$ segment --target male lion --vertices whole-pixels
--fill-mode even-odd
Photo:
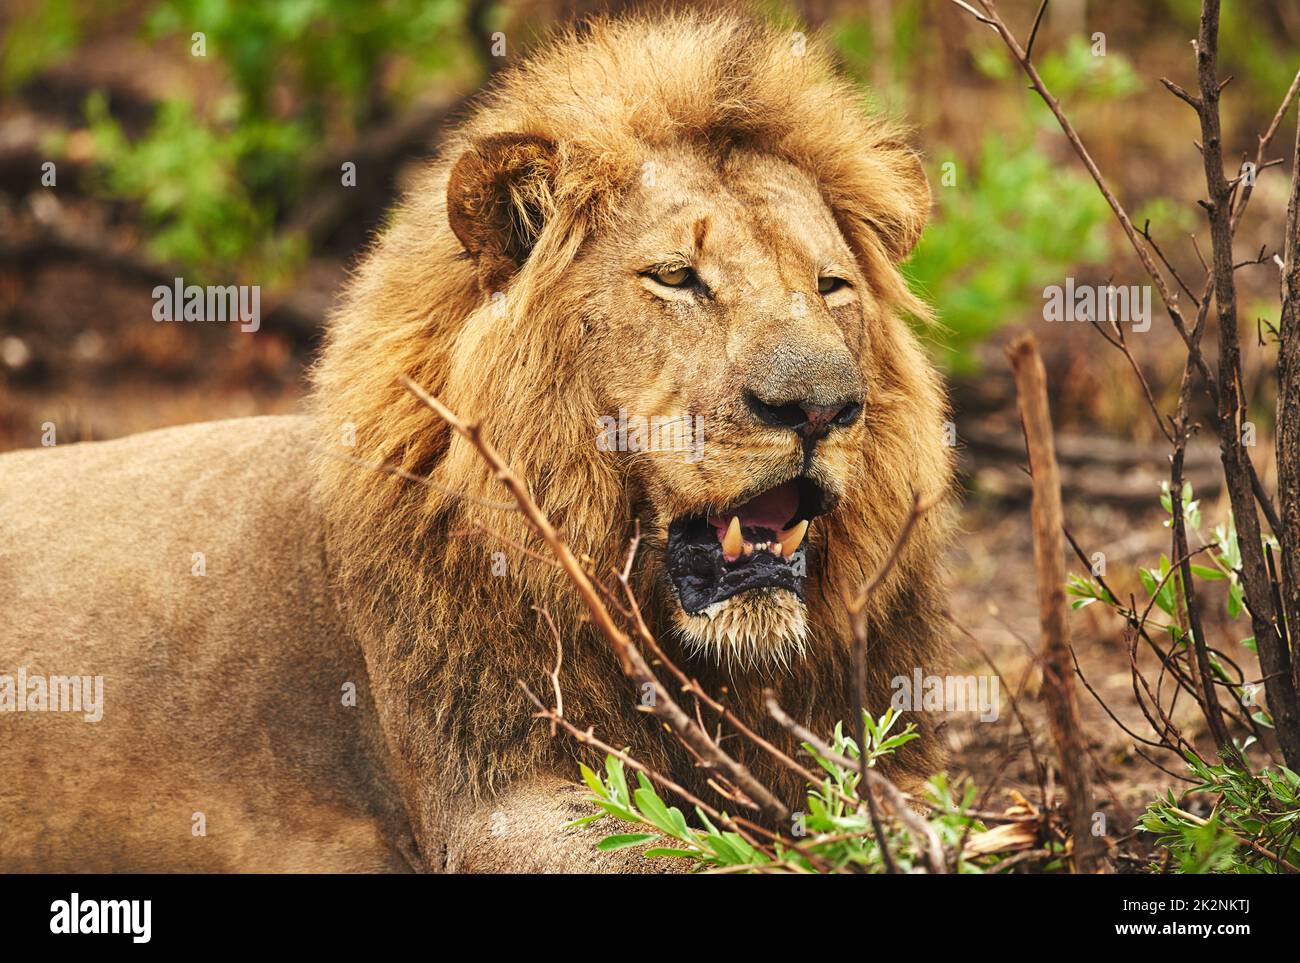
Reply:
[[[103,721],[57,712],[0,713],[0,867],[9,870],[579,870],[654,866],[635,853],[596,854],[601,828],[562,829],[583,808],[572,742],[535,723],[518,681],[547,694],[556,646],[538,610],[562,627],[565,715],[706,795],[705,773],[637,707],[639,699],[558,571],[511,545],[541,546],[474,452],[398,383],[405,374],[464,416],[476,418],[577,552],[604,571],[621,564],[637,519],[645,537],[634,569],[638,598],[667,652],[769,738],[794,751],[761,705],[765,687],[814,731],[851,717],[851,652],[844,600],[882,565],[917,493],[946,499],[922,520],[869,608],[869,704],[878,713],[889,702],[891,677],[935,669],[942,645],[937,565],[948,525],[950,476],[941,385],[901,315],[925,315],[896,270],[927,220],[929,193],[919,162],[892,125],[863,114],[860,95],[805,38],[726,14],[681,14],[601,23],[564,37],[499,80],[414,187],[351,280],[315,372],[312,414],[203,424],[0,458],[0,596],[5,600],[0,672],[103,676]],[[683,450],[645,450],[626,427],[651,419],[690,427]],[[938,762],[933,736],[902,749],[892,771],[913,784]],[[727,743],[799,809],[799,784],[733,740]],[[381,462],[431,479],[427,486],[357,465]]]

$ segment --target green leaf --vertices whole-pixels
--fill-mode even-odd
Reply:
[[[623,821],[637,823],[640,821],[636,813],[630,809],[616,802],[601,800],[596,803],[599,807],[607,813]]]
[[[1143,586],[1149,596],[1154,597],[1156,592],[1157,578],[1150,570],[1143,568],[1139,568],[1138,573]]]
[[[1223,681],[1231,683],[1232,679],[1220,663],[1211,655],[1208,660],[1214,674]]]
[[[584,782],[598,798],[607,798],[607,793],[604,786],[599,777],[594,771],[584,764],[580,764],[580,772]]]
[[[668,807],[668,812],[671,823],[676,831],[675,835],[679,838],[685,839],[690,838],[690,830],[686,822],[684,814],[676,807]]]
[[[1238,617],[1242,609],[1243,601],[1243,589],[1241,583],[1234,578],[1229,588],[1227,603],[1227,612],[1230,618],[1235,619]]]
[[[704,841],[724,863],[730,865],[742,865],[748,861],[742,852],[735,847],[732,842],[732,837],[737,838],[734,833],[711,835]]]
[[[695,811],[697,818],[708,834],[716,836],[719,832],[707,815],[700,807],[696,806]]]
[[[1067,580],[1067,593],[1086,598],[1096,598],[1096,593],[1091,581],[1074,574],[1069,574]]]
[[[633,833],[631,834],[618,834],[605,837],[595,846],[597,850],[603,852],[611,852],[632,847],[656,839],[656,835],[648,833]]]
[[[1227,579],[1228,577],[1221,569],[1193,564],[1190,567],[1192,572],[1197,576],[1203,579],[1213,581]]]
[[[734,833],[726,833],[727,840],[733,847],[739,855],[741,862],[748,863],[767,862],[766,857],[757,850],[742,837]]]
[[[695,851],[663,847],[654,847],[646,850],[643,855],[648,858],[659,857],[666,857],[692,859],[700,859],[700,854]]]
[[[606,755],[606,768],[610,786],[613,791],[613,798],[620,803],[626,803],[630,800],[623,761],[612,755]]]
[[[677,836],[677,831],[675,825],[666,805],[653,789],[639,788],[634,793],[635,802],[642,815],[652,824],[667,834]]]
[[[913,731],[913,726],[909,725],[907,730],[883,741],[879,745],[875,754],[876,756],[890,754],[895,750],[903,745],[916,739],[920,738],[920,733]]]

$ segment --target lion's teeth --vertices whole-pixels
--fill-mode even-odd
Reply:
[[[751,556],[754,550],[754,545],[748,542],[744,542],[743,549],[743,554],[746,556]]]
[[[789,557],[798,549],[802,542],[809,526],[808,520],[804,520],[780,534],[779,541],[782,556]]]
[[[738,516],[733,516],[730,523],[722,544],[724,556],[731,558],[737,557],[741,554],[743,546],[743,537]]]
[[[781,543],[778,541],[770,544],[769,549],[776,557],[780,558],[783,554],[783,548]]]

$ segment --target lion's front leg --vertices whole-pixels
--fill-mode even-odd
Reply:
[[[616,831],[611,820],[565,829],[567,824],[594,811],[583,786],[549,775],[540,775],[518,783],[489,800],[449,807],[445,820],[446,830],[437,864],[428,867],[435,871],[474,873],[654,873],[681,871],[680,861],[661,858],[647,859],[636,849],[603,854],[594,848],[600,839]]]

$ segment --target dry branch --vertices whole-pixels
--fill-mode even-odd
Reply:
[[[1018,404],[1025,432],[1033,483],[1031,512],[1034,535],[1034,555],[1044,649],[1043,660],[1044,689],[1061,772],[1067,795],[1067,809],[1074,840],[1074,859],[1078,872],[1092,872],[1097,862],[1091,829],[1093,800],[1086,766],[1087,744],[1083,738],[1074,686],[1065,590],[1066,578],[1059,480],[1047,400],[1045,371],[1033,336],[1023,336],[1007,348],[1017,384]]]
[[[1217,52],[1220,0],[1203,0],[1196,54],[1200,104],[1197,111],[1202,133],[1202,153],[1209,199],[1206,205],[1212,236],[1212,264],[1219,335],[1217,427],[1226,482],[1241,551],[1243,588],[1262,669],[1267,676],[1277,678],[1266,687],[1283,755],[1291,766],[1300,766],[1300,707],[1291,677],[1288,652],[1280,633],[1262,541],[1249,456],[1242,438],[1244,403],[1236,298],[1232,225],[1235,188],[1224,175],[1219,103],[1222,88],[1217,79]]]
[[[1296,652],[1295,639],[1300,627],[1300,123],[1298,119],[1293,161],[1292,180],[1287,209],[1281,278],[1281,307],[1279,335],[1277,421],[1277,446],[1279,501],[1282,525],[1275,529],[1283,548],[1283,602],[1290,645],[1292,689],[1300,700],[1300,653]],[[1299,73],[1293,90],[1300,82]]]
[[[899,819],[919,838],[926,841],[924,853],[928,869],[931,873],[944,874],[946,870],[942,847],[935,830],[909,807],[907,797],[889,780],[871,768],[863,767],[859,795],[870,798],[873,791],[879,791]],[[846,769],[857,768],[857,762],[838,755],[822,740],[787,714],[769,692],[765,700],[769,712],[776,721],[801,740],[808,743],[823,757]],[[877,835],[883,855],[887,849],[884,837]],[[866,758],[865,747],[859,746],[859,757]]]
[[[651,684],[656,697],[647,710],[662,721],[704,762],[726,774],[769,819],[784,823],[789,817],[789,809],[741,764],[719,747],[715,740],[673,700],[667,688],[661,683],[629,636],[617,625],[588,574],[528,491],[527,486],[482,434],[477,423],[466,422],[405,376],[401,382],[418,399],[452,427],[455,432],[470,443],[491,469],[494,477],[505,487],[533,528],[542,538],[577,590],[599,632],[612,647],[625,674],[640,685]]]
[[[628,604],[617,608],[633,627],[636,636],[696,700],[696,719],[689,718],[659,681],[629,634],[618,626],[601,597],[602,593],[617,603],[613,593],[582,566],[531,495],[523,479],[512,470],[474,423],[464,421],[408,378],[401,379],[405,387],[471,445],[514,499],[514,504],[546,544],[556,563],[576,586],[594,624],[615,651],[625,673],[638,684],[652,684],[657,698],[649,709],[703,765],[724,776],[748,798],[740,798],[712,778],[707,782],[726,799],[762,810],[765,816],[777,823],[786,821],[790,814],[763,784],[719,747],[721,732],[711,738],[698,711],[703,704],[732,724],[741,736],[814,785],[820,778],[752,730],[725,705],[707,693],[664,654],[645,622],[630,587],[630,574],[640,536],[634,537],[623,568],[615,572]],[[836,870],[804,845],[742,818],[723,815],[684,787],[596,737],[591,729],[583,730],[564,717],[559,675],[562,665],[562,646],[558,629],[548,611],[539,609],[556,640],[557,660],[549,675],[557,705],[548,709],[521,680],[520,686],[538,710],[538,716],[582,743],[616,757],[737,832],[758,849],[774,858],[774,849],[756,840],[756,834],[802,854],[812,865],[824,871]],[[879,792],[898,820],[923,844],[922,858],[930,872],[946,873],[943,847],[934,829],[910,806],[911,799],[883,775],[862,765],[859,800],[831,790],[851,807],[867,806],[885,866],[894,866],[876,806],[875,794]],[[934,503],[916,499],[887,559],[854,601],[855,615],[887,575],[920,518]],[[769,712],[788,731],[812,745],[837,764],[856,770],[860,763],[837,756],[823,742],[784,713],[768,695]],[[858,636],[859,649],[865,644],[865,635]]]

